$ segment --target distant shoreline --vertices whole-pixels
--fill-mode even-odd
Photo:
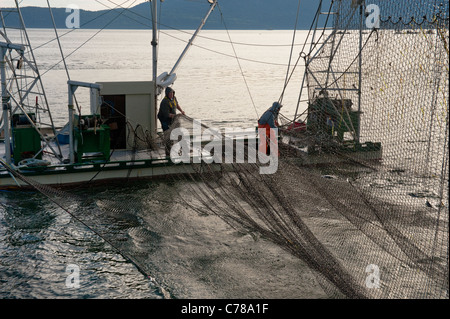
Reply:
[[[294,29],[257,29],[259,28],[251,29],[230,29],[208,28],[204,27],[202,31],[225,31],[229,30],[234,31],[287,31],[294,31]],[[142,31],[152,30],[151,29],[141,28],[103,28],[105,29],[99,28],[78,28],[74,30],[90,30],[117,31],[122,31],[120,30],[129,31],[131,30]],[[173,30],[173,31],[182,30],[190,30],[195,31],[195,28],[176,28],[178,29],[170,28],[160,28],[160,30],[168,31]],[[54,30],[54,27],[27,27],[28,30]],[[73,30],[69,28],[57,28],[57,30]],[[296,31],[310,31],[307,29],[296,29]]]
[[[270,0],[257,0],[246,2],[241,2],[237,0],[229,0],[221,6],[222,17],[217,9],[209,18],[203,29],[218,30],[288,30],[295,29],[296,14],[295,9],[297,5],[287,6],[282,6]],[[121,29],[137,30],[151,28],[150,10],[148,4],[144,3],[130,8],[107,9],[98,11],[80,10],[79,13],[81,29],[110,29],[114,30]],[[197,29],[205,14],[208,6],[203,4],[186,2],[179,0],[165,3],[158,18],[159,29]],[[53,24],[48,8],[27,6],[20,9],[27,28],[52,28]],[[314,1],[314,5],[305,6],[296,28],[300,30],[309,30],[316,8]],[[72,14],[64,8],[53,7],[52,12],[57,28],[65,28],[66,20]],[[11,16],[6,23],[13,26],[19,24],[17,17]],[[255,1],[260,5],[255,6]],[[249,16],[248,12],[253,12]]]

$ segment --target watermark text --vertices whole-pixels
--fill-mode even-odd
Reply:
[[[67,288],[80,288],[80,268],[78,265],[74,264],[70,264],[66,266],[66,271],[65,271],[67,275],[65,283]]]
[[[72,4],[66,7],[66,13],[70,13],[69,14],[66,18],[65,22],[66,28],[71,29],[79,29],[80,27],[80,7],[74,4]]]
[[[193,126],[193,135],[185,128],[176,128],[171,131],[170,136],[170,140],[175,142],[170,151],[170,157],[173,163],[199,163],[204,162],[208,164],[215,163],[246,163],[256,164],[254,163],[265,164],[260,166],[260,174],[274,174],[278,169],[278,128],[266,129],[258,129],[257,133],[254,129],[226,128],[223,133],[219,129],[211,128],[202,130],[201,121],[194,119]]]

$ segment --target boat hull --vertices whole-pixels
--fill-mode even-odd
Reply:
[[[157,162],[129,162],[98,164],[90,164],[50,167],[46,170],[40,171],[21,171],[19,176],[15,177],[11,174],[4,171],[0,176],[0,189],[21,189],[32,188],[34,184],[46,185],[59,188],[90,184],[105,184],[114,183],[132,180],[140,180],[160,178],[164,179],[173,176],[181,177],[185,174],[196,174],[201,172],[201,166],[197,166],[190,164],[175,164],[167,160],[161,160]],[[208,169],[218,171],[221,169],[219,165],[208,165]]]

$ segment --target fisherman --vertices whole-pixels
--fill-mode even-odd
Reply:
[[[279,102],[274,102],[272,106],[262,115],[258,121],[259,137],[260,141],[259,146],[259,151],[266,154],[266,155],[270,155],[270,133],[271,129],[278,128],[277,118],[280,110],[282,106]],[[264,130],[261,129],[266,129]],[[265,136],[264,134],[265,131]]]
[[[177,108],[181,113],[181,114],[185,115],[185,113],[180,106],[175,96],[175,92],[172,88],[168,87],[165,90],[165,96],[160,104],[160,108],[158,114],[158,118],[160,121],[164,133],[163,140],[164,138],[165,150],[166,156],[170,156],[170,149],[172,144],[170,140],[169,129],[172,125],[176,114]]]
[[[171,87],[167,87],[165,91],[165,96],[161,102],[160,107],[158,114],[158,119],[160,120],[163,131],[167,131],[171,126],[176,115],[177,108],[181,113],[181,114],[185,115],[185,112],[181,108],[175,96],[175,92]]]

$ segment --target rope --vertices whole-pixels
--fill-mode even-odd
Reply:
[[[296,18],[293,35],[291,48],[289,58],[285,81],[284,85],[283,90],[280,97],[278,102],[281,104],[282,102],[286,87],[287,87],[290,66],[292,58],[294,45],[295,41],[296,34],[299,16],[301,0],[298,1],[298,2]]]
[[[64,65],[67,77],[70,82],[71,79],[63,51],[59,37],[57,29],[56,24],[54,17],[49,0],[47,0],[47,3],[51,18],[53,24],[56,37],[58,45]],[[78,110],[78,112],[81,116],[81,109],[79,105],[76,97],[74,93],[74,98],[76,106]]]
[[[76,52],[90,41],[100,33],[104,30],[111,24],[116,20],[123,14],[125,10],[122,10],[117,16],[108,22],[105,26],[100,29],[93,35],[84,42],[74,50],[65,57],[65,58],[69,57]],[[41,76],[45,75],[46,73],[50,71],[62,62],[65,59],[61,60],[55,64],[42,74]],[[137,0],[136,0],[129,6],[131,7]]]
[[[259,119],[259,115],[251,93],[242,68],[239,57],[238,57],[234,46],[230,36],[229,31],[223,18],[223,13],[221,9],[220,5],[218,5],[219,11],[222,18],[222,21],[225,28],[232,47],[237,62],[242,76],[246,86],[247,91],[251,100],[251,101],[256,113],[257,119]]]

